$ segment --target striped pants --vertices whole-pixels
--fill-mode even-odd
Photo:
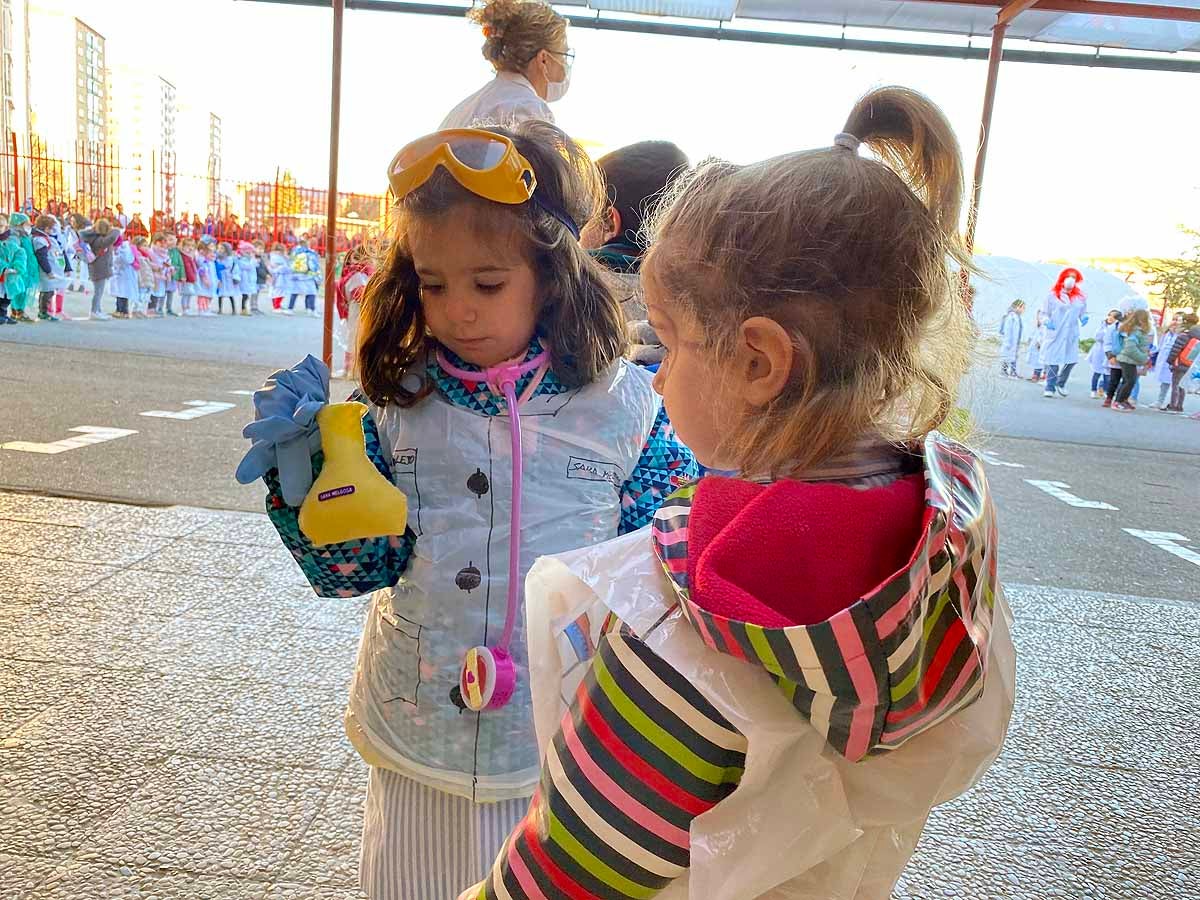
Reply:
[[[369,777],[360,863],[360,889],[372,900],[456,900],[459,894],[485,877],[507,837],[529,808],[528,798],[478,804],[464,798],[433,789],[393,771],[372,766]]]

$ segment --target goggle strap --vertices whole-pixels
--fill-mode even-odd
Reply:
[[[566,211],[556,204],[542,199],[536,190],[530,198],[530,202],[534,204],[547,214],[562,224],[572,235],[577,241],[581,236],[580,228]]]

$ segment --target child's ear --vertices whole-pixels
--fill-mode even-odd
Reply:
[[[623,228],[623,224],[621,215],[618,209],[614,206],[609,206],[606,220],[606,232],[605,244],[617,238],[622,234]]]
[[[764,407],[783,392],[789,381],[796,364],[798,352],[807,352],[806,346],[797,347],[788,331],[773,319],[766,317],[753,317],[743,322],[739,330],[738,350],[735,368],[742,381],[738,391],[750,406]]]

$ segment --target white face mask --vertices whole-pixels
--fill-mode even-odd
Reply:
[[[1072,276],[1068,276],[1063,283],[1064,287],[1069,291],[1069,290],[1073,289],[1076,283],[1076,279]]]
[[[564,63],[563,65],[565,74],[563,80],[556,82],[548,82],[546,99],[548,103],[553,103],[562,99],[567,93],[569,89],[571,80],[571,67]]]

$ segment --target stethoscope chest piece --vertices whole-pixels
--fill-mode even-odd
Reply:
[[[514,692],[516,683],[515,663],[504,648],[481,646],[473,647],[466,655],[460,674],[459,690],[466,708],[476,712],[500,708],[508,702]]]

